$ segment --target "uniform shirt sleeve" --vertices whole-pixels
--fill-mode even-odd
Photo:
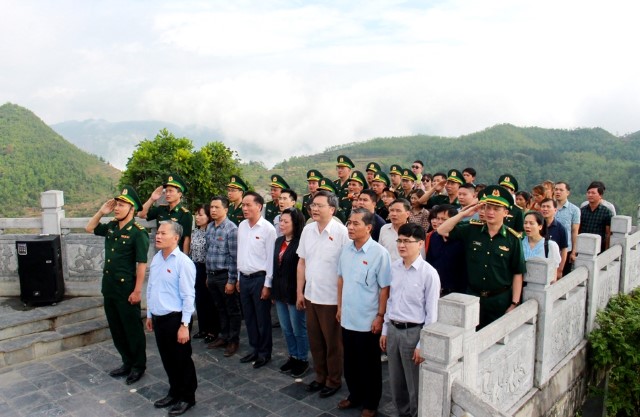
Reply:
[[[157,218],[159,211],[159,207],[155,206],[151,206],[153,207],[150,207],[147,213],[146,219],[148,220],[152,220],[157,219]]]
[[[513,255],[511,259],[511,270],[513,274],[526,274],[526,263],[524,259],[524,251],[523,246],[521,241],[514,236],[516,244],[510,245],[513,251]]]
[[[449,233],[448,238],[450,240],[462,240],[466,237],[468,230],[471,226],[467,223],[460,224],[459,222]]]
[[[109,229],[109,227],[107,223],[99,223],[93,231],[94,235],[101,236],[106,236],[107,233]]]
[[[136,235],[135,246],[136,244],[136,262],[141,263],[147,263],[148,259],[149,241],[149,236],[146,230],[140,230]]]
[[[192,236],[191,235],[193,226],[193,217],[192,213],[188,212],[185,212],[180,222],[183,228],[183,238]]]

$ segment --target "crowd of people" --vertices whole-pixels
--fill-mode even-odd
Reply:
[[[195,218],[180,202],[187,183],[177,174],[170,174],[143,205],[133,187],[126,186],[118,196],[104,204],[88,224],[86,230],[105,237],[105,262],[102,286],[106,312],[115,345],[122,358],[122,365],[110,373],[115,377],[125,376],[128,385],[141,379],[146,367],[144,330],[138,319],[149,244],[148,233],[133,218],[157,219],[156,254],[151,261],[147,291],[147,331],[153,331],[170,386],[167,396],[153,403],[158,408],[170,407],[169,416],[181,415],[195,405],[196,378],[191,353],[191,338],[203,340],[209,349],[224,349],[224,356],[230,358],[240,350],[240,329],[243,318],[247,332],[247,348],[239,360],[258,369],[270,362],[272,354],[272,304],[288,349],[288,359],[279,369],[297,379],[310,371],[310,352],[315,376],[305,389],[324,398],[337,394],[346,380],[348,395],[337,403],[338,409],[360,408],[362,417],[376,416],[382,392],[382,360],[388,360],[390,392],[400,416],[417,416],[419,364],[423,361],[420,348],[420,329],[437,320],[437,299],[455,291],[480,297],[480,329],[517,307],[521,302],[525,261],[534,257],[549,258],[559,280],[572,270],[578,233],[600,234],[603,250],[608,248],[613,205],[603,199],[605,185],[595,180],[586,190],[587,200],[580,208],[567,200],[572,190],[567,182],[545,181],[528,192],[520,190],[516,177],[506,172],[491,184],[476,184],[477,172],[472,168],[425,174],[423,161],[415,160],[408,169],[392,164],[387,175],[375,161],[359,171],[347,155],[337,157],[335,182],[313,169],[307,172],[308,191],[298,204],[298,195],[279,174],[270,176],[270,202],[249,188],[240,176],[230,176],[226,195],[214,195],[209,202],[195,207]],[[198,316],[198,331],[191,337],[192,312]],[[101,217],[114,211],[113,221],[100,223]],[[155,204],[163,195],[167,204]]]

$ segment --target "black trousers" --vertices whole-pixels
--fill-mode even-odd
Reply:
[[[265,274],[249,277],[241,273],[240,286],[240,297],[244,314],[245,323],[247,330],[249,343],[253,353],[262,358],[271,358],[272,350],[272,342],[271,303],[271,299],[263,300],[260,298],[265,280]]]
[[[195,263],[196,267],[195,296],[195,306],[198,318],[198,331],[217,336],[220,331],[220,323],[218,315],[218,310],[215,305],[214,300],[206,285],[207,278],[206,267],[205,263]]]
[[[354,331],[342,328],[344,356],[344,375],[349,391],[349,395],[348,399],[355,404],[362,404],[365,409],[377,410],[382,393],[382,374],[379,342],[380,334],[375,334],[371,332],[362,332]]]
[[[182,401],[189,402],[195,402],[195,393],[197,386],[197,382],[194,363],[191,357],[192,351],[190,340],[183,344],[177,343],[177,334],[181,324],[182,312],[175,312],[162,316],[152,316],[152,320],[156,341],[161,359],[169,380],[169,395]]]
[[[239,343],[239,337],[242,317],[240,305],[240,296],[236,290],[231,294],[225,294],[225,286],[228,280],[228,272],[216,274],[208,271],[207,276],[207,281],[208,289],[213,299],[218,311],[219,324],[220,328],[220,336],[227,342]]]

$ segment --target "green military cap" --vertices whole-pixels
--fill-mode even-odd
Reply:
[[[271,176],[271,181],[270,186],[273,187],[284,189],[286,189],[290,188],[288,184],[280,175],[275,174]]]
[[[142,203],[136,191],[132,186],[127,185],[123,187],[123,188],[120,194],[114,198],[116,199],[132,205],[136,211],[140,210],[142,207]]]
[[[244,181],[238,176],[230,176],[230,181],[227,185],[227,187],[235,188],[239,189],[244,192],[248,190],[248,187]]]
[[[187,190],[185,181],[184,180],[181,176],[175,173],[173,173],[168,176],[167,181],[162,185],[166,188],[168,186],[172,186],[178,189],[183,193]]]
[[[362,172],[356,170],[352,172],[350,176],[349,181],[354,181],[358,182],[366,188],[368,187],[367,184],[365,177],[362,173]]]
[[[490,185],[485,188],[481,193],[480,201],[484,202],[488,204],[503,206],[507,208],[511,208],[512,202],[511,204],[512,198],[510,193],[505,187],[498,185]]]
[[[366,171],[371,171],[375,173],[376,173],[381,171],[381,168],[379,164],[375,162],[370,162],[367,166]]]
[[[320,181],[323,177],[322,173],[317,170],[309,170],[307,173],[307,181]]]
[[[498,184],[505,187],[509,188],[516,192],[518,191],[518,183],[516,179],[513,175],[509,174],[504,174],[499,177]]]
[[[381,182],[385,184],[385,186],[389,186],[390,182],[390,180],[388,177],[384,172],[380,171],[378,172],[377,172],[372,182]]]
[[[447,180],[450,181],[456,182],[460,184],[464,184],[466,182],[465,181],[460,170],[453,169],[449,171],[447,176]]]
[[[417,178],[415,174],[411,169],[405,168],[402,172],[402,179],[413,181],[417,181]]]
[[[355,165],[350,158],[344,155],[339,155],[337,158],[337,166],[344,166],[349,168],[352,169],[356,166]]]
[[[333,181],[325,177],[322,177],[319,183],[319,189],[322,190],[328,191],[334,194],[338,193],[337,192],[337,191],[333,182]]]
[[[390,174],[393,174],[402,175],[403,172],[403,168],[399,165],[395,164],[390,166]]]

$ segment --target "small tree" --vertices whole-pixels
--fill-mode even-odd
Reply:
[[[154,189],[165,181],[170,173],[177,173],[182,176],[187,184],[187,192],[182,196],[186,206],[192,208],[198,204],[207,203],[214,194],[224,194],[230,175],[240,175],[240,170],[237,152],[233,151],[220,142],[211,142],[203,146],[200,150],[194,151],[192,141],[187,138],[177,138],[167,130],[163,128],[153,140],[143,140],[137,146],[128,162],[119,182],[119,187],[128,184],[134,186],[143,202],[150,196]]]

